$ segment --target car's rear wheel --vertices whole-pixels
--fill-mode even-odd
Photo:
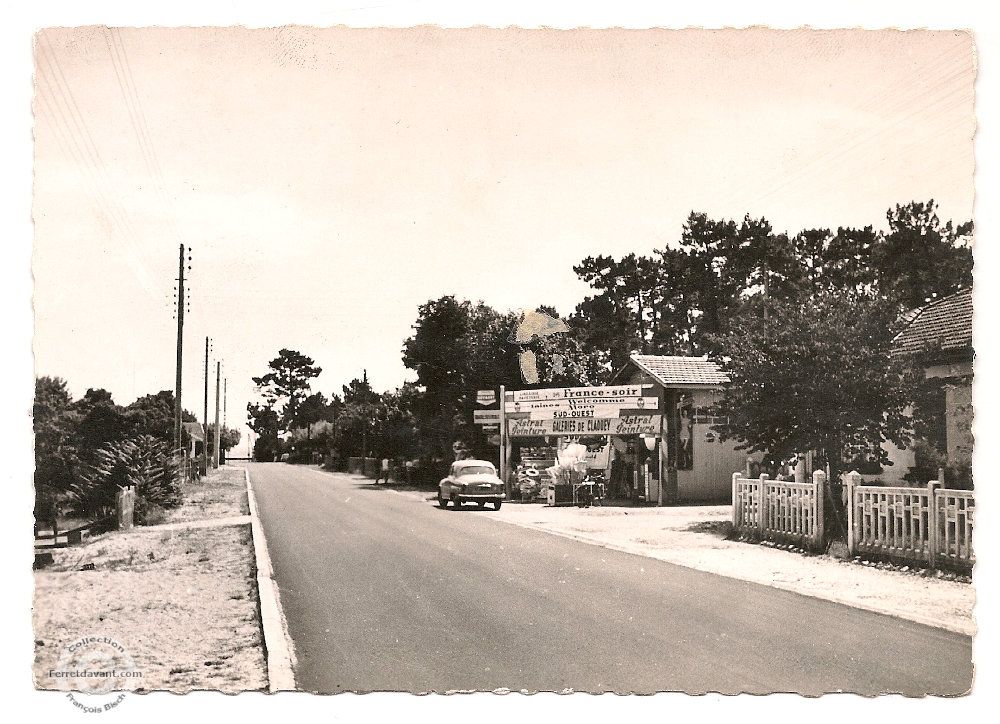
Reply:
[[[494,510],[500,510],[502,502],[501,500],[495,500],[493,504],[494,508]]]
[[[447,501],[444,497],[440,488],[437,495],[438,504],[440,508],[447,508]]]

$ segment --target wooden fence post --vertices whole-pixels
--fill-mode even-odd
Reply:
[[[929,564],[932,568],[936,566],[940,542],[939,537],[938,507],[936,494],[938,489],[941,484],[940,481],[929,481],[927,485],[928,499],[928,560]]]
[[[844,476],[846,491],[847,521],[847,539],[848,553],[852,556],[856,554],[857,548],[857,531],[856,527],[858,523],[856,513],[856,488],[861,482],[861,474],[855,471],[851,471]]]
[[[734,472],[732,476],[732,521],[734,528],[738,528],[741,519],[740,510],[740,503],[738,495],[738,483],[741,477],[741,472]]]
[[[756,499],[757,515],[757,525],[762,535],[767,528],[767,519],[764,502],[765,498],[765,488],[768,478],[768,474],[760,474],[759,483]]]
[[[813,478],[815,509],[814,508],[815,520],[814,544],[817,549],[823,549],[825,532],[824,519],[824,503],[826,484],[826,473],[822,470],[818,470],[813,473]]]

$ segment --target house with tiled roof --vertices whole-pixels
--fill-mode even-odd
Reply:
[[[712,409],[719,400],[729,379],[719,365],[706,357],[695,357],[633,354],[626,366],[615,375],[615,381],[651,386],[654,393],[660,397],[660,408],[664,410],[664,421],[661,434],[637,449],[637,463],[632,473],[646,502],[665,504],[697,501],[726,503],[730,501],[732,472],[744,469],[747,458],[746,452],[736,450],[736,441],[721,442],[711,427],[719,421],[712,416]]]
[[[973,344],[973,289],[964,289],[912,311],[904,328],[893,341],[893,354],[916,360],[923,368],[926,379],[940,381],[939,409],[937,416],[940,423],[931,432],[929,442],[946,456],[949,465],[961,466],[970,464],[973,444],[972,430],[973,412],[972,387],[974,353]],[[916,461],[911,450],[902,451],[893,448],[888,451],[893,464],[881,477],[887,482],[900,482]]]

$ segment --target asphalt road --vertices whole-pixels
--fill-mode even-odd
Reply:
[[[471,506],[460,512],[388,490],[356,477],[282,464],[251,464],[250,473],[297,661],[295,672],[298,688],[315,692],[496,690],[730,693],[796,692],[811,695],[842,690],[870,695],[884,693],[957,695],[970,689],[972,678],[972,638],[813,598],[706,573],[505,524]]]

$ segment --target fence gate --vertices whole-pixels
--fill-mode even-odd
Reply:
[[[815,471],[812,483],[797,483],[785,481],[770,480],[766,474],[757,479],[745,478],[738,472],[732,475],[733,524],[736,529],[755,532],[765,538],[792,541],[818,547],[823,544],[823,498],[826,476],[823,471]]]

